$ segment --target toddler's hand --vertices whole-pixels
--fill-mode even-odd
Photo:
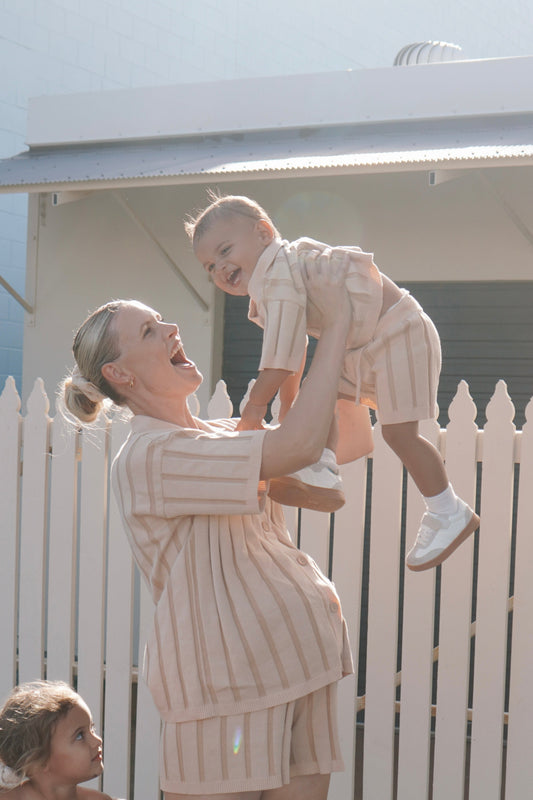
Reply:
[[[237,431],[248,430],[256,430],[264,427],[264,417],[267,411],[267,404],[261,405],[254,405],[248,402],[242,411],[240,420],[236,428]]]

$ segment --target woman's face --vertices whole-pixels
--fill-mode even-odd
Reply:
[[[132,301],[118,311],[113,324],[118,335],[119,350],[121,354],[114,363],[135,379],[135,385],[138,390],[161,396],[172,395],[182,395],[187,396],[195,391],[202,381],[202,376],[194,363],[188,359],[184,351],[176,324],[165,322],[157,312],[141,303]]]

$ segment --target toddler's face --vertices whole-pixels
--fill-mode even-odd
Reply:
[[[215,220],[194,246],[195,255],[202,264],[217,287],[229,294],[243,296],[248,294],[248,284],[258,259],[263,251],[273,239],[273,232],[268,223],[262,220],[257,221],[239,214],[235,214],[229,217]]]

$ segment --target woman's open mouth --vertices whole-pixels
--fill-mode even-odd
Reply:
[[[175,366],[192,366],[193,362],[189,361],[186,356],[182,346],[179,344],[172,352],[170,358],[170,362]]]

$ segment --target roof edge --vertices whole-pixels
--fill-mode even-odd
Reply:
[[[533,145],[524,147],[480,148],[459,148],[455,151],[413,151],[400,153],[348,154],[337,157],[296,158],[228,163],[222,167],[192,172],[188,172],[108,177],[11,183],[5,178],[0,184],[0,193],[53,193],[68,192],[79,197],[89,192],[126,188],[217,183],[239,180],[273,179],[320,176],[414,172],[445,170],[457,171],[484,168],[493,168],[505,166],[533,166]]]
[[[162,138],[205,134],[240,133],[258,130],[300,128],[317,126],[385,122],[421,119],[519,113],[531,110],[530,88],[533,83],[533,56],[446,62],[322,73],[265,77],[39,97],[31,99],[29,105],[27,142],[30,147]]]

